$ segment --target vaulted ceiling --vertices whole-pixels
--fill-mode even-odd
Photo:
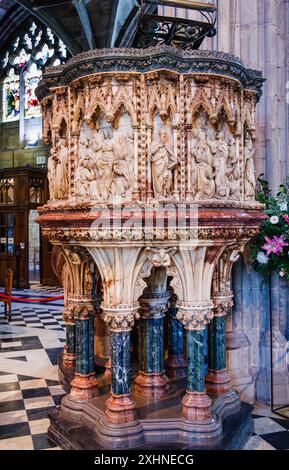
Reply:
[[[106,47],[114,47],[121,43],[121,39],[126,31],[126,21],[132,27],[135,23],[139,13],[139,0],[0,0],[0,49],[7,47],[11,33],[17,29],[21,32],[21,24],[31,15],[36,17],[49,27],[66,45],[72,55],[90,49]]]

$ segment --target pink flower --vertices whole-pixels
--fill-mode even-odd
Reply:
[[[265,243],[262,247],[266,252],[267,257],[268,256],[272,253],[277,255],[278,256],[282,254],[283,252],[283,248],[289,245],[284,239],[284,235],[279,236],[281,237],[274,236],[271,240],[270,238],[265,236],[266,245]]]
[[[283,217],[286,223],[289,224],[289,216],[287,215],[283,215]]]

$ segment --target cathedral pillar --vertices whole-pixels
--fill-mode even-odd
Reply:
[[[140,361],[139,373],[135,380],[135,390],[138,395],[150,398],[159,398],[165,396],[168,391],[168,379],[165,374],[164,357],[164,317],[167,310],[168,302],[168,292],[159,293],[146,292],[140,300],[141,309],[140,310],[140,343],[139,347]]]
[[[186,393],[182,401],[183,417],[192,421],[208,421],[212,418],[211,407],[211,401],[206,392],[205,377],[205,351],[204,347],[205,341],[205,330],[206,326],[213,317],[213,307],[211,304],[187,305],[181,304],[178,312],[177,317],[183,324],[186,331],[187,361],[187,386]]]
[[[168,344],[168,359],[166,365],[168,377],[186,376],[186,362],[184,356],[184,347],[183,326],[181,322],[177,319],[177,315],[178,309],[176,305],[177,300],[177,296],[173,293],[169,301],[170,305],[168,311],[168,335],[169,339]]]
[[[106,402],[106,408],[105,412],[109,421],[115,424],[119,424],[136,421],[136,406],[131,397],[131,380],[130,335],[137,315],[138,307],[130,307],[126,306],[122,309],[120,305],[120,309],[107,308],[103,308],[103,319],[110,326],[111,344],[111,396]]]
[[[94,321],[95,307],[88,298],[86,302],[82,300],[74,305],[75,332],[76,334],[76,357],[75,376],[71,383],[71,398],[77,401],[84,401],[98,395],[98,391],[97,382],[94,369]]]
[[[232,298],[232,294],[227,296],[224,295],[220,295],[213,298],[214,304],[214,317],[209,325],[208,338],[208,374],[206,378],[207,386],[207,390],[212,394],[217,396],[225,394],[230,388],[230,378],[227,371],[226,356],[226,316],[230,311],[233,304]]]

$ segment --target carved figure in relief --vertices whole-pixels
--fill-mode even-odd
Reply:
[[[232,136],[228,143],[228,166],[227,171],[229,183],[230,191],[230,196],[235,200],[240,200],[240,173],[238,167],[238,156],[236,152],[236,144],[235,140]]]
[[[248,135],[245,140],[244,155],[244,163],[245,169],[244,173],[245,187],[245,200],[251,200],[255,198],[256,180],[255,172],[254,157],[254,148],[252,140]]]
[[[172,194],[173,176],[173,169],[178,165],[178,161],[176,157],[172,151],[168,148],[167,139],[167,132],[164,128],[159,131],[159,139],[152,142],[151,147],[152,178],[154,197],[156,198],[164,196],[164,197],[168,196]]]
[[[101,139],[99,143],[96,142],[95,151],[97,155],[95,163],[96,177],[96,182],[97,194],[100,199],[104,201],[108,200],[113,179],[113,168],[115,157],[115,148],[113,140],[110,131],[107,129],[103,129]]]
[[[192,166],[192,184],[194,195],[197,200],[209,199],[213,197],[215,192],[215,188],[214,173],[212,163],[212,155],[211,144],[209,144],[206,133],[202,130],[197,130],[196,137],[193,141],[191,146]]]
[[[47,166],[48,174],[47,174],[49,186],[49,196],[51,201],[55,200],[55,158],[54,153],[55,155],[55,149],[56,148],[52,147],[50,153],[50,155],[48,159]]]
[[[148,258],[151,262],[154,267],[170,267],[171,263],[171,257],[177,252],[177,248],[173,247],[173,248],[166,249],[162,248],[154,248],[148,247],[145,249],[145,253]]]
[[[91,197],[96,200],[107,201],[114,197],[119,197],[127,199],[131,196],[133,187],[133,154],[134,150],[133,141],[133,137],[129,134],[125,135],[121,134],[116,141],[113,137],[111,129],[104,128],[91,139],[82,138],[79,143],[79,161],[75,173],[75,190],[77,196],[87,197]]]
[[[132,148],[129,141],[129,136],[124,135],[120,135],[118,141],[115,163],[113,165],[113,179],[111,191],[113,196],[123,198],[128,197],[132,189],[133,179],[132,181],[133,171],[133,153],[131,153]]]
[[[54,187],[54,195],[55,199],[65,199],[68,194],[68,152],[67,143],[65,138],[60,138],[53,151],[53,159],[55,163],[55,172],[54,176],[55,180]]]
[[[77,195],[82,196],[87,196],[91,194],[92,190],[92,182],[96,180],[95,174],[90,156],[90,143],[89,139],[82,139],[79,144],[79,161],[78,166],[75,173],[75,190]]]
[[[213,145],[215,146],[214,159],[215,182],[216,186],[216,193],[217,197],[224,198],[228,199],[230,192],[230,188],[228,182],[227,168],[229,155],[228,146],[225,140],[224,132],[218,132],[216,135],[216,139]]]

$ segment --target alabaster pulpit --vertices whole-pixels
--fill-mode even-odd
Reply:
[[[63,447],[72,449],[99,448],[195,448],[241,448],[251,431],[250,406],[241,402],[238,393],[232,389],[226,365],[226,316],[231,314],[232,302],[231,271],[246,243],[258,233],[263,216],[255,199],[256,181],[254,159],[255,135],[255,108],[260,97],[263,80],[260,73],[246,68],[240,60],[230,55],[212,51],[184,51],[164,46],[146,49],[118,49],[89,51],[69,60],[65,65],[47,69],[37,92],[42,106],[44,118],[44,139],[51,147],[48,169],[50,201],[38,211],[42,234],[58,249],[58,271],[64,285],[65,299],[64,315],[67,337],[60,367],[72,371],[69,393],[63,398],[60,409],[51,414],[50,437]],[[110,343],[102,373],[96,366],[98,351],[103,350],[103,340]]]

